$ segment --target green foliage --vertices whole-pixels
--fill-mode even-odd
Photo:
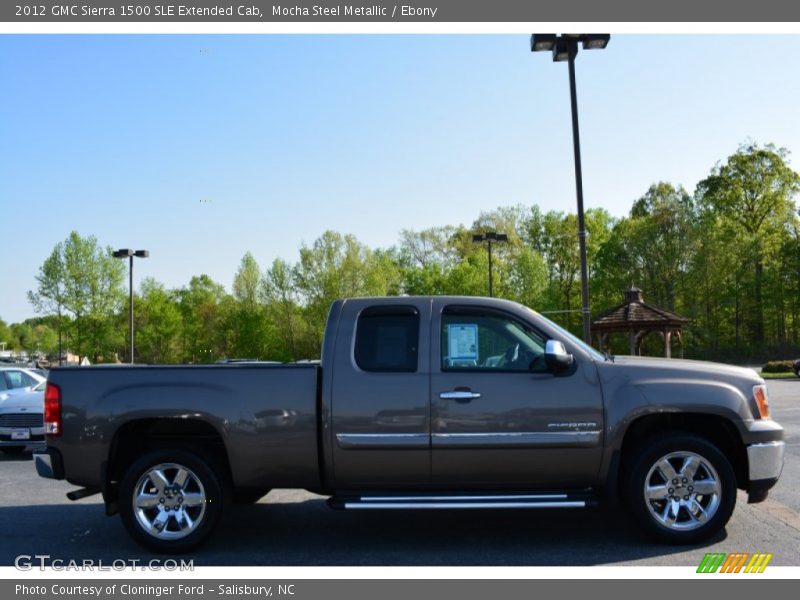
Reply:
[[[793,372],[794,366],[793,361],[789,360],[777,360],[767,362],[762,368],[762,372],[767,373],[789,373]]]
[[[151,278],[142,280],[139,297],[135,301],[135,309],[136,361],[144,363],[173,363],[180,361],[181,349],[180,345],[181,323],[181,313],[176,292],[168,292],[164,286]]]
[[[56,245],[41,267],[37,276],[37,290],[28,292],[29,299],[37,312],[56,313],[61,323],[62,313],[66,313],[71,317],[68,322],[72,351],[79,356],[90,356],[95,360],[119,347],[121,340],[118,328],[112,327],[113,316],[119,314],[124,297],[123,285],[125,268],[121,261],[114,258],[110,247],[101,248],[94,236],[83,238],[74,230],[65,241]]]
[[[473,243],[473,234],[490,231],[507,233],[508,241],[492,245],[493,293],[538,309],[577,334],[581,328],[581,290],[577,216],[559,211],[542,212],[538,207],[510,206],[481,213],[473,223],[401,232],[397,247],[372,249],[351,236],[328,230],[310,244],[302,244],[295,262],[275,258],[263,272],[254,256],[246,252],[232,281],[231,293],[205,275],[193,276],[186,287],[169,289],[151,279],[142,282],[136,299],[137,361],[207,363],[225,357],[285,360],[319,357],[326,315],[333,300],[358,296],[409,295],[487,295],[489,264],[487,243]],[[656,182],[633,202],[629,215],[617,220],[600,208],[586,210],[587,248],[592,313],[596,314],[622,302],[622,291],[633,283],[644,290],[645,301],[691,318],[683,334],[685,356],[738,361],[760,357],[800,355],[800,222],[796,203],[800,178],[790,167],[785,149],[748,143],[712,169],[692,195],[669,182]],[[56,352],[58,331],[64,332],[66,350],[95,358],[127,355],[127,307],[124,284],[126,265],[110,256],[94,237],[83,238],[74,232],[43,261],[28,299],[41,317],[8,327],[0,321],[0,340],[16,350]],[[628,340],[618,335],[610,338],[611,351],[628,352]],[[645,352],[662,353],[662,342],[656,336],[645,340]]]

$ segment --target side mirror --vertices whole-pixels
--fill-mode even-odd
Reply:
[[[567,353],[565,346],[562,342],[555,340],[547,340],[545,348],[545,362],[554,372],[558,372],[567,369],[573,364],[574,358],[572,354]]]

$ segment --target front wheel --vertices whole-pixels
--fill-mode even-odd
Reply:
[[[629,472],[625,488],[625,499],[635,517],[646,533],[663,542],[677,544],[688,544],[705,540],[723,528],[732,514],[736,500],[736,481],[732,466],[723,453],[707,440],[691,434],[675,432],[662,435],[656,440],[650,439],[634,448],[633,453],[636,457]]]
[[[204,542],[212,532],[222,514],[225,497],[223,486],[211,463],[199,455],[181,449],[164,449],[151,452],[135,462],[127,470],[120,484],[119,497],[119,511],[126,529],[137,542],[150,549],[164,553],[177,553],[189,551]]]

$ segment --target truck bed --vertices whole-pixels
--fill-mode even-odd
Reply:
[[[226,446],[234,485],[238,487],[285,487],[316,488],[320,486],[317,415],[319,367],[313,364],[277,364],[240,363],[221,365],[161,366],[127,365],[55,368],[50,371],[49,381],[61,389],[63,412],[63,435],[49,440],[51,446],[70,456],[69,480],[80,485],[98,486],[103,461],[107,461],[116,437],[134,431],[143,425],[158,419],[165,435],[189,422],[202,422],[215,429]]]

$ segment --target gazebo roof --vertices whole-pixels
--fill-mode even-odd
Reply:
[[[679,328],[690,321],[690,319],[651,305],[644,302],[642,296],[642,290],[632,285],[625,293],[625,303],[604,312],[597,316],[591,325],[594,330],[626,330],[635,329],[639,330],[652,329],[662,330],[666,327]]]

